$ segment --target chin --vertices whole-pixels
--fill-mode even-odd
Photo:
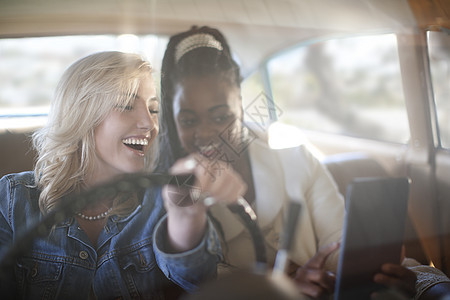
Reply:
[[[122,169],[124,172],[125,173],[129,174],[132,173],[136,173],[143,172],[144,170],[144,164],[139,164],[141,165],[131,165],[127,167]]]

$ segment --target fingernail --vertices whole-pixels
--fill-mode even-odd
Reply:
[[[329,245],[329,248],[335,248],[339,246],[339,242],[335,242],[337,241],[333,242]]]
[[[200,199],[201,195],[201,189],[197,188],[191,188],[189,192],[190,194],[191,199],[195,202],[196,202]]]
[[[209,197],[204,198],[203,202],[205,206],[211,206],[215,204],[216,202],[217,204],[217,200],[213,197],[209,196]]]
[[[189,170],[193,170],[196,167],[197,163],[193,158],[191,158],[187,160],[184,163],[184,167]]]

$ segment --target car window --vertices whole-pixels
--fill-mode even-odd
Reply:
[[[143,36],[127,35],[98,35],[96,36],[68,36],[4,39],[0,39],[0,129],[41,126],[45,122],[51,100],[58,81],[65,69],[76,60],[89,54],[100,51],[115,50],[140,54],[151,62],[156,74],[153,79],[158,80],[161,60],[168,38],[164,36],[147,35]]]
[[[450,149],[450,69],[450,37],[449,33],[434,31],[428,33],[428,49],[433,90],[437,119],[440,141],[440,145],[444,148]]]
[[[260,71],[255,71],[247,77],[244,80],[241,85],[242,100],[244,113],[244,121],[254,123],[262,127],[260,129],[265,129],[275,118],[270,114],[273,103],[272,99],[267,95],[266,89],[263,82],[263,76]]]
[[[307,43],[297,46],[278,55],[269,60],[267,65],[273,99],[279,111],[279,121],[305,129],[398,143],[407,143],[410,135],[403,93],[396,38],[393,33],[367,36],[355,36]]]

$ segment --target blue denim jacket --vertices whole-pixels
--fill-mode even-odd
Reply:
[[[218,237],[210,222],[204,238],[196,248],[183,253],[171,254],[164,252],[164,239],[166,235],[166,219],[160,189],[153,189],[145,192],[142,202],[131,215],[123,219],[111,215],[99,237],[97,249],[94,248],[87,235],[80,228],[75,218],[70,218],[57,225],[48,237],[36,239],[27,253],[18,259],[13,270],[7,270],[8,280],[2,280],[0,295],[8,295],[15,293],[22,299],[164,299],[164,291],[175,283],[188,292],[192,292],[201,281],[215,276],[217,263],[221,256],[221,252]],[[6,175],[0,181],[0,256],[14,241],[20,231],[32,224],[35,218],[41,217],[38,205],[39,190],[29,187],[34,184],[33,172]]]

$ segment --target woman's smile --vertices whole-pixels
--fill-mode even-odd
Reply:
[[[148,150],[149,148],[149,140],[151,140],[151,135],[149,136],[142,136],[128,137],[122,140],[122,143],[132,151],[138,155],[143,157]]]

